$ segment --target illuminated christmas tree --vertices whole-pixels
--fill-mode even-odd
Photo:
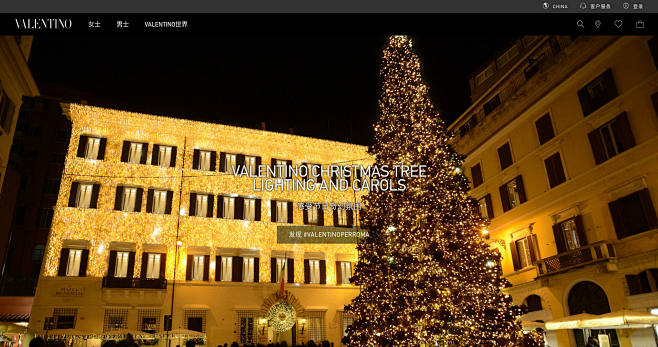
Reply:
[[[393,36],[384,51],[382,68],[383,92],[380,102],[380,120],[375,126],[375,142],[370,150],[376,159],[376,165],[427,165],[427,178],[406,178],[406,191],[371,191],[364,199],[366,209],[362,216],[362,226],[371,234],[359,247],[359,259],[351,282],[362,287],[361,292],[345,310],[356,317],[344,342],[353,347],[382,346],[540,346],[541,335],[537,333],[525,335],[516,318],[522,314],[521,308],[512,304],[511,298],[501,291],[509,284],[498,273],[500,255],[483,242],[482,231],[487,222],[478,215],[475,201],[468,196],[468,179],[459,171],[463,158],[448,143],[453,135],[444,129],[444,125],[430,99],[427,86],[422,82],[419,58],[413,51],[411,39],[405,36]]]

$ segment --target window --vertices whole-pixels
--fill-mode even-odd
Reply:
[[[202,255],[194,255],[193,258],[193,263],[192,280],[203,280],[204,264],[204,256]]]
[[[57,130],[56,137],[56,142],[60,142],[61,143],[67,142],[69,139],[69,134],[67,130]]]
[[[149,333],[154,333],[159,331],[160,324],[161,310],[138,310],[138,330],[143,331]]]
[[[37,245],[34,250],[33,257],[33,261],[42,261],[45,253],[45,245]]]
[[[28,186],[29,180],[29,176],[27,175],[22,175],[19,188],[19,191],[26,191]]]
[[[43,125],[30,125],[25,129],[24,134],[27,136],[31,137],[35,137],[37,138],[42,136],[43,129]]]
[[[565,222],[560,223],[560,228],[565,241],[565,245],[567,250],[573,250],[578,248],[581,246],[575,221],[573,218]]]
[[[59,153],[53,152],[51,155],[51,163],[59,164],[63,164],[65,161],[65,156],[67,156],[63,153]]]
[[[485,116],[488,115],[494,111],[501,103],[499,94],[493,97],[493,98],[483,105],[483,109]]]
[[[160,214],[164,214],[166,210],[167,195],[167,191],[154,191],[153,213]]]
[[[87,159],[97,159],[98,157],[99,152],[99,148],[101,140],[100,138],[90,138],[92,137],[88,138],[86,144],[86,148],[84,157]]]
[[[232,219],[234,218],[235,202],[235,198],[231,197],[223,197],[223,218]]]
[[[550,140],[555,137],[555,135],[552,123],[550,114],[548,112],[547,114],[538,119],[535,123],[540,144],[542,145]]]
[[[573,218],[559,222],[553,225],[553,230],[556,246],[559,254],[582,247],[588,244],[584,226],[582,220],[582,216],[578,215]]]
[[[626,114],[622,113],[612,121],[597,129],[589,133],[588,135],[594,156],[597,165],[635,146],[635,143]]]
[[[579,91],[578,94],[583,112],[584,116],[587,116],[617,97],[617,91],[611,70],[609,69],[596,78]]]
[[[276,160],[276,164],[277,168],[276,171],[276,176],[274,177],[281,178],[286,178],[287,176],[287,161],[283,160]]]
[[[126,278],[127,277],[129,262],[129,252],[117,252],[115,270],[114,277],[122,278]]]
[[[479,163],[472,167],[471,168],[471,172],[473,183],[473,188],[477,187],[483,183],[483,178],[480,164]]]
[[[347,337],[348,336],[347,332],[347,328],[353,324],[354,320],[354,318],[353,317],[349,315],[343,314],[342,325],[343,323],[343,337]]]
[[[13,222],[14,225],[23,225],[25,216],[26,206],[24,205],[17,205],[15,211]]]
[[[130,143],[128,158],[127,162],[131,163],[138,164],[141,162],[142,150],[143,144],[139,143]]]
[[[511,60],[518,55],[519,51],[518,45],[514,45],[513,47],[504,54],[497,59],[497,64],[499,68],[505,65]]]
[[[533,35],[528,35],[524,37],[523,38],[522,40],[524,48],[526,48],[535,41],[539,38],[539,36]]]
[[[308,319],[308,330],[309,340],[318,341],[323,341],[325,338],[325,332],[324,321],[325,311],[307,311]]]
[[[258,169],[256,165],[256,157],[250,156],[245,156],[245,164],[247,171],[251,174],[256,174],[258,173]]]
[[[655,292],[658,291],[658,269],[653,268],[642,271],[636,275],[625,275],[629,290],[630,295],[637,295]]]
[[[237,167],[236,160],[237,156],[234,154],[225,154],[224,164],[225,172],[229,173],[233,173],[235,169],[236,165]]]
[[[477,124],[477,117],[474,115],[465,123],[460,127],[460,136],[462,136],[462,137],[475,127]]]
[[[76,207],[81,208],[90,208],[91,198],[92,196],[93,186],[92,184],[80,183],[78,187],[79,187],[78,193],[77,194],[77,198]]]
[[[501,170],[505,170],[508,167],[513,164],[513,160],[511,152],[510,143],[508,142],[502,146],[498,148],[498,152],[501,169]]]
[[[338,211],[337,209],[338,217],[338,225],[341,226],[347,226],[348,224],[348,214],[346,209],[339,209]]]
[[[514,208],[520,204],[520,198],[518,192],[518,188],[516,184],[516,181],[510,181],[510,182],[506,184],[506,192],[508,197],[510,209]]]
[[[240,317],[240,343],[247,344],[253,342],[256,335],[255,332],[254,325],[255,317]],[[240,315],[240,311],[238,314]]]
[[[146,278],[151,279],[155,279],[159,278],[161,256],[161,254],[148,253],[147,264],[147,269]]]
[[[232,257],[226,257],[222,256],[221,259],[221,281],[232,281]]]
[[[31,148],[25,148],[22,155],[23,159],[36,159],[38,153],[37,149]]]
[[[612,216],[613,222],[618,239],[622,239],[634,235],[650,230],[658,228],[658,220],[656,216],[656,211],[652,202],[649,190],[646,188],[609,203],[609,207]]]
[[[517,177],[503,185],[499,188],[504,212],[514,208],[526,201],[526,195],[524,189],[523,181],[521,175],[517,176]]]
[[[530,242],[530,238],[524,238],[520,240],[515,241],[517,252],[518,261],[521,269],[532,266],[533,260],[531,255]]]
[[[493,67],[491,66],[489,66],[482,72],[475,77],[475,85],[478,86],[481,84],[487,79],[493,75]]]
[[[11,129],[10,129],[13,121],[13,117],[15,108],[14,104],[4,91],[0,91],[0,125],[5,133],[9,133]]]
[[[44,102],[39,101],[35,101],[34,106],[34,110],[37,111],[43,111],[44,109]]]
[[[104,332],[109,332],[113,331],[120,330],[127,328],[128,313],[128,309],[105,309]]]
[[[549,157],[544,160],[546,170],[548,177],[550,187],[553,188],[557,186],[566,181],[566,177],[564,171],[560,154],[560,152],[558,152],[553,155]]]
[[[310,281],[310,283],[314,283],[319,284],[320,282],[320,269],[319,260],[309,260]]]
[[[349,280],[351,276],[351,263],[349,262],[340,262],[341,279],[340,280],[342,284],[349,284],[350,282]]]
[[[159,148],[158,152],[158,162],[157,160],[158,166],[165,167],[171,167],[172,150],[172,146],[163,146],[161,145],[157,147]]]
[[[282,271],[286,265],[287,259],[277,258],[276,261],[276,281],[280,283],[283,276],[283,280],[287,283],[289,283],[288,279],[288,275],[287,277],[289,271],[284,271],[282,274]]]
[[[53,209],[46,209],[40,208],[37,213],[37,215],[36,226],[40,228],[50,228],[51,226],[53,215]]]
[[[199,154],[199,170],[208,171],[210,171],[211,165],[211,152],[209,151],[200,151]]]
[[[489,221],[494,218],[493,217],[493,207],[491,203],[490,193],[486,195],[486,196],[478,200],[478,209],[480,216],[484,218]]]
[[[78,308],[55,308],[53,314],[54,326],[58,329],[74,329],[75,327]]]
[[[188,310],[184,310],[184,329],[205,333],[206,323],[206,311]]]
[[[244,218],[245,220],[254,221],[255,219],[255,199],[244,199]]]
[[[311,224],[317,224],[318,222],[318,211],[316,208],[312,208],[308,210],[306,210],[308,217],[308,223]]]
[[[524,300],[526,306],[528,310],[528,312],[532,312],[539,311],[543,309],[542,307],[541,298],[537,295],[530,295]]]
[[[208,214],[208,195],[196,195],[196,206],[195,215],[198,217],[206,217]]]
[[[135,204],[137,192],[137,188],[130,188],[126,187],[123,189],[122,206],[122,211],[131,212],[135,211]]]
[[[247,257],[243,258],[243,271],[242,276],[243,282],[254,282],[254,258],[250,258]]]
[[[277,201],[276,204],[276,222],[281,223],[288,223],[288,202],[281,201]]]
[[[81,258],[82,256],[82,250],[78,250],[70,249],[69,253],[66,271],[66,276],[72,276],[76,277],[79,276]]]
[[[47,179],[45,179],[43,191],[46,194],[55,194],[55,195],[59,193],[59,189],[61,184],[61,180]]]

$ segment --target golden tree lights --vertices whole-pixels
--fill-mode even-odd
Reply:
[[[345,191],[299,191],[253,192],[252,178],[192,169],[194,148],[206,148],[221,152],[249,154],[262,157],[262,165],[270,163],[271,157],[292,160],[295,166],[307,161],[326,165],[336,163],[368,165],[370,160],[365,147],[356,145],[271,132],[72,104],[71,108],[72,134],[60,191],[49,238],[44,275],[56,276],[62,245],[65,240],[85,240],[90,242],[90,249],[87,276],[101,277],[106,275],[111,242],[130,242],[136,244],[135,277],[140,277],[142,248],[145,244],[164,244],[168,248],[166,277],[173,280],[178,214],[181,213],[178,234],[181,241],[176,279],[185,279],[187,246],[204,246],[210,248],[211,269],[214,266],[216,248],[258,249],[263,260],[269,258],[272,250],[293,251],[295,259],[295,282],[302,283],[304,278],[303,252],[325,252],[328,284],[335,284],[335,254],[355,254],[355,244],[315,244],[297,245],[276,243],[276,226],[283,224],[271,222],[270,199],[293,200],[293,224],[302,224],[302,211],[296,208],[297,202],[349,202],[360,201],[363,192]],[[147,163],[151,163],[153,143],[178,146],[175,168],[121,162],[122,143],[125,139],[149,143]],[[261,221],[248,221],[217,218],[217,195],[236,194],[242,196],[254,196],[261,199]],[[75,181],[87,181],[101,183],[97,209],[68,208],[71,183]],[[141,212],[114,211],[115,192],[118,184],[144,187]],[[104,160],[90,160],[76,157],[80,135],[97,135],[108,138]],[[173,190],[172,215],[146,213],[147,191],[150,187]],[[215,195],[213,218],[188,216],[190,192],[197,191]],[[260,282],[270,282],[270,261],[260,261]],[[333,210],[324,211],[326,225],[331,225]],[[182,180],[182,199],[179,211],[179,195]],[[210,279],[214,282],[214,271],[210,271]]]
[[[477,213],[477,205],[467,194],[469,187],[466,177],[458,171],[463,159],[448,143],[453,135],[445,131],[443,123],[429,98],[427,86],[422,82],[419,59],[412,49],[411,40],[405,36],[393,36],[384,52],[382,65],[383,91],[380,101],[380,120],[375,126],[375,142],[370,151],[378,165],[427,164],[427,178],[408,178],[406,191],[372,191],[362,198],[367,209],[361,215],[362,226],[369,230],[370,237],[358,247],[361,254],[351,282],[362,286],[363,290],[345,310],[356,317],[344,341],[350,346],[540,346],[541,336],[535,333],[525,335],[516,319],[522,313],[520,307],[512,305],[511,298],[501,292],[509,283],[500,277],[496,265],[501,257],[483,242],[481,231],[487,224]]]

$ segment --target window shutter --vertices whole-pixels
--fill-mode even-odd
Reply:
[[[173,191],[167,191],[167,196],[166,205],[165,214],[171,214],[172,210],[173,196]]]
[[[219,218],[223,218],[224,213],[223,209],[224,205],[224,196],[219,195],[218,198],[218,208],[217,217]]]
[[[85,156],[86,148],[88,140],[88,136],[81,135],[79,141],[79,143],[77,153],[77,157],[84,158],[85,158]],[[100,151],[99,149],[99,153],[100,155]]]
[[[324,209],[323,211],[322,207],[321,205],[318,209],[318,226],[324,226]]]
[[[506,184],[501,185],[499,188],[501,199],[503,210],[503,212],[507,212],[510,208],[509,200],[509,196],[507,195]]]
[[[219,161],[220,168],[220,172],[228,172],[225,163],[226,153],[222,152],[220,152],[220,163]]]
[[[216,270],[215,281],[221,281],[222,275],[222,256],[216,256]]]
[[[160,256],[160,265],[159,278],[161,279],[165,279],[166,277],[166,260],[167,254],[165,253],[161,253]]]
[[[271,162],[270,164],[273,174],[272,173],[272,178],[277,178],[277,170],[276,163],[277,159],[273,158],[271,158]]]
[[[135,207],[134,211],[137,212],[141,212],[141,208],[143,195],[143,188],[137,188],[136,190]]]
[[[547,174],[549,182],[549,186],[552,188],[558,185],[557,180],[555,169],[553,161],[553,156],[546,158],[544,161]]]
[[[199,164],[200,150],[198,149],[194,149],[193,160],[193,169],[199,169]]]
[[[517,249],[516,244],[516,242],[515,241],[510,243],[510,247],[511,253],[514,269],[515,271],[520,269],[520,265],[519,262]]]
[[[148,268],[148,261],[149,253],[147,253],[143,252],[142,255],[141,263],[141,267],[140,278],[142,279],[146,279],[147,272]]]
[[[286,178],[289,179],[293,178],[292,177],[292,173],[290,169],[292,166],[292,160],[287,160],[286,174]]]
[[[69,202],[68,207],[77,207],[76,204],[77,196],[79,188],[79,183],[77,182],[72,182],[69,198]]]
[[[255,175],[260,175],[260,172],[261,158],[262,157],[258,156],[256,157],[255,158]]]
[[[341,262],[337,261],[335,262],[336,266],[336,284],[338,285],[342,285],[342,273]]]
[[[259,258],[254,258],[254,282],[259,282]]]
[[[338,227],[339,226],[338,215],[339,212],[338,208],[334,210],[332,210],[333,218],[333,225],[334,227]]]
[[[194,258],[193,255],[189,255],[187,256],[186,273],[186,280],[192,280],[192,275]]]
[[[559,223],[552,225],[556,245],[558,254],[559,254],[563,253],[567,251],[566,244],[563,233],[562,232],[560,223]]]
[[[68,259],[70,251],[70,250],[66,248],[62,248],[61,250],[59,263],[58,272],[58,276],[66,276],[66,272],[68,263]]]
[[[101,138],[99,142],[99,148],[97,158],[99,160],[104,160],[106,147],[107,142],[107,138]]]
[[[148,189],[147,196],[147,201],[146,212],[148,213],[152,213],[153,209],[154,194],[154,190],[152,189]]]
[[[209,281],[209,255],[204,255],[204,260],[203,277],[203,281]]]
[[[361,189],[362,183],[362,178],[361,167],[355,167],[355,177],[354,188],[359,189]]]
[[[656,93],[652,95],[651,98],[654,108],[655,111],[658,116],[658,93]]]
[[[255,207],[254,220],[257,221],[261,221],[261,199],[255,199]]]
[[[304,207],[303,213],[302,211],[303,215],[303,224],[306,225],[308,224],[308,212]]]
[[[627,115],[624,111],[623,113],[616,117],[617,124],[619,129],[621,140],[626,151],[631,148],[632,148],[636,145],[630,126]]]
[[[215,171],[216,169],[217,154],[216,151],[212,151],[210,161],[211,161],[210,166],[210,171]]]
[[[236,164],[237,170],[242,170],[242,166],[243,168],[245,164],[245,155],[241,154],[237,154],[239,155],[236,155]]]
[[[337,180],[337,176],[336,175],[332,170],[331,175],[331,183],[334,183],[332,184],[336,185],[338,184]]]
[[[563,165],[562,164],[561,155],[558,151],[553,157],[554,158],[553,162],[555,169],[558,185],[565,182],[566,181],[566,177],[564,171]]]
[[[603,74],[604,86],[605,87],[608,98],[609,102],[610,101],[617,97],[618,95],[617,89],[614,80],[611,69],[607,69]]]
[[[626,237],[627,235],[624,224],[621,210],[620,201],[616,200],[609,203],[609,207],[611,214],[615,231],[617,236],[620,240]]]
[[[277,204],[276,200],[271,200],[271,222],[276,222],[277,220]]]
[[[596,129],[589,133],[588,132],[588,136],[594,157],[595,161],[597,165],[602,163],[606,161],[607,157],[604,150],[601,138],[599,133],[599,129]]]
[[[319,260],[320,276],[320,284],[326,284],[326,261],[324,260]]]
[[[78,277],[86,277],[87,267],[88,267],[89,251],[88,249],[84,249],[81,253],[80,268]]]
[[[498,152],[500,164],[501,166],[501,170],[503,170],[512,165],[513,163],[511,152],[510,143],[508,142],[502,146],[498,148]]]
[[[158,165],[159,153],[159,146],[158,144],[154,144],[153,146],[152,155],[151,165]]]
[[[287,275],[288,281],[288,283],[295,283],[295,282],[294,273],[295,275],[294,269],[295,265],[294,263],[294,259],[288,259],[287,265],[288,277]]]
[[[313,177],[311,174],[311,178],[316,182],[314,183],[321,183],[323,182],[322,171],[321,173],[322,166],[320,165],[313,165],[314,168],[311,170],[315,171],[318,175],[318,177]]]
[[[240,197],[235,197],[234,204],[234,219],[244,219],[244,198]]]
[[[291,224],[293,223],[293,202],[287,202],[287,211],[288,215],[287,222]]]
[[[550,116],[550,114],[546,114],[535,122],[536,127],[540,144],[542,145],[550,140],[555,136]]]
[[[304,162],[302,164],[303,167],[307,168],[305,174],[303,174],[303,171],[300,167],[300,170],[299,170],[302,181],[305,182],[312,176],[308,168],[308,163]]]
[[[121,209],[122,211],[122,204],[124,189],[125,188],[121,186],[117,186],[116,191],[115,199],[115,203],[114,210],[120,211]]]
[[[493,207],[490,194],[487,194],[485,197],[485,202],[487,206],[487,211],[489,221],[490,220],[494,218]]]
[[[629,295],[637,295],[642,294],[642,292],[640,284],[638,279],[636,275],[625,275],[629,290]]]
[[[177,147],[173,146],[172,149],[170,163],[170,167],[173,167],[172,168],[176,166],[177,152]]]
[[[211,218],[213,217],[214,207],[215,196],[213,195],[208,195],[208,200],[207,211],[206,216]]]
[[[483,180],[480,163],[472,167],[471,168],[471,174],[473,183],[473,187],[475,188],[482,184]]]
[[[140,164],[146,164],[147,158],[148,149],[149,145],[148,143],[143,143],[142,145],[142,149],[140,161]]]
[[[90,208],[97,208],[99,191],[100,187],[100,184],[93,184],[92,190],[92,194],[90,204]]]
[[[310,264],[308,259],[304,259],[304,283],[308,284],[309,282],[310,284]]]
[[[135,252],[129,252],[129,256],[127,274],[127,278],[132,278],[134,277],[135,257]]]
[[[645,215],[650,229],[658,229],[658,220],[654,206],[652,202],[650,194],[648,188],[646,188],[638,192],[640,199],[642,203]]]
[[[277,259],[275,258],[271,258],[271,283],[277,283]]]
[[[108,264],[108,272],[107,277],[113,278],[115,277],[116,263],[117,255],[117,251],[110,251],[109,259]]]
[[[593,112],[593,108],[587,88],[587,86],[585,86],[585,87],[578,91],[578,95],[583,113],[584,117],[585,117],[592,113]]]
[[[578,236],[580,243],[581,246],[589,245],[586,234],[586,230],[585,230],[582,218],[582,215],[577,215],[574,219],[576,225]]]
[[[536,263],[537,259],[537,254],[535,248],[536,235],[532,235],[527,237],[528,246],[531,257],[531,261],[533,264]]]
[[[354,211],[352,210],[348,210],[347,213],[347,221],[348,227],[353,227],[354,225]]]
[[[243,270],[243,257],[233,257],[232,261],[232,282],[243,282],[242,274]]]
[[[189,212],[189,216],[196,216],[196,212],[197,194],[195,193],[190,193]]]
[[[124,141],[123,143],[121,159],[122,162],[127,162],[128,160],[131,143],[128,141]]]
[[[527,201],[523,183],[522,176],[523,175],[520,175],[515,178],[518,192],[519,196],[520,204],[522,204],[526,202]]]

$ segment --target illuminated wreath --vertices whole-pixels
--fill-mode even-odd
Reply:
[[[289,303],[285,302],[278,302],[269,309],[268,315],[268,322],[271,327],[275,330],[280,332],[284,332],[290,330],[296,322],[296,315],[295,310]]]

